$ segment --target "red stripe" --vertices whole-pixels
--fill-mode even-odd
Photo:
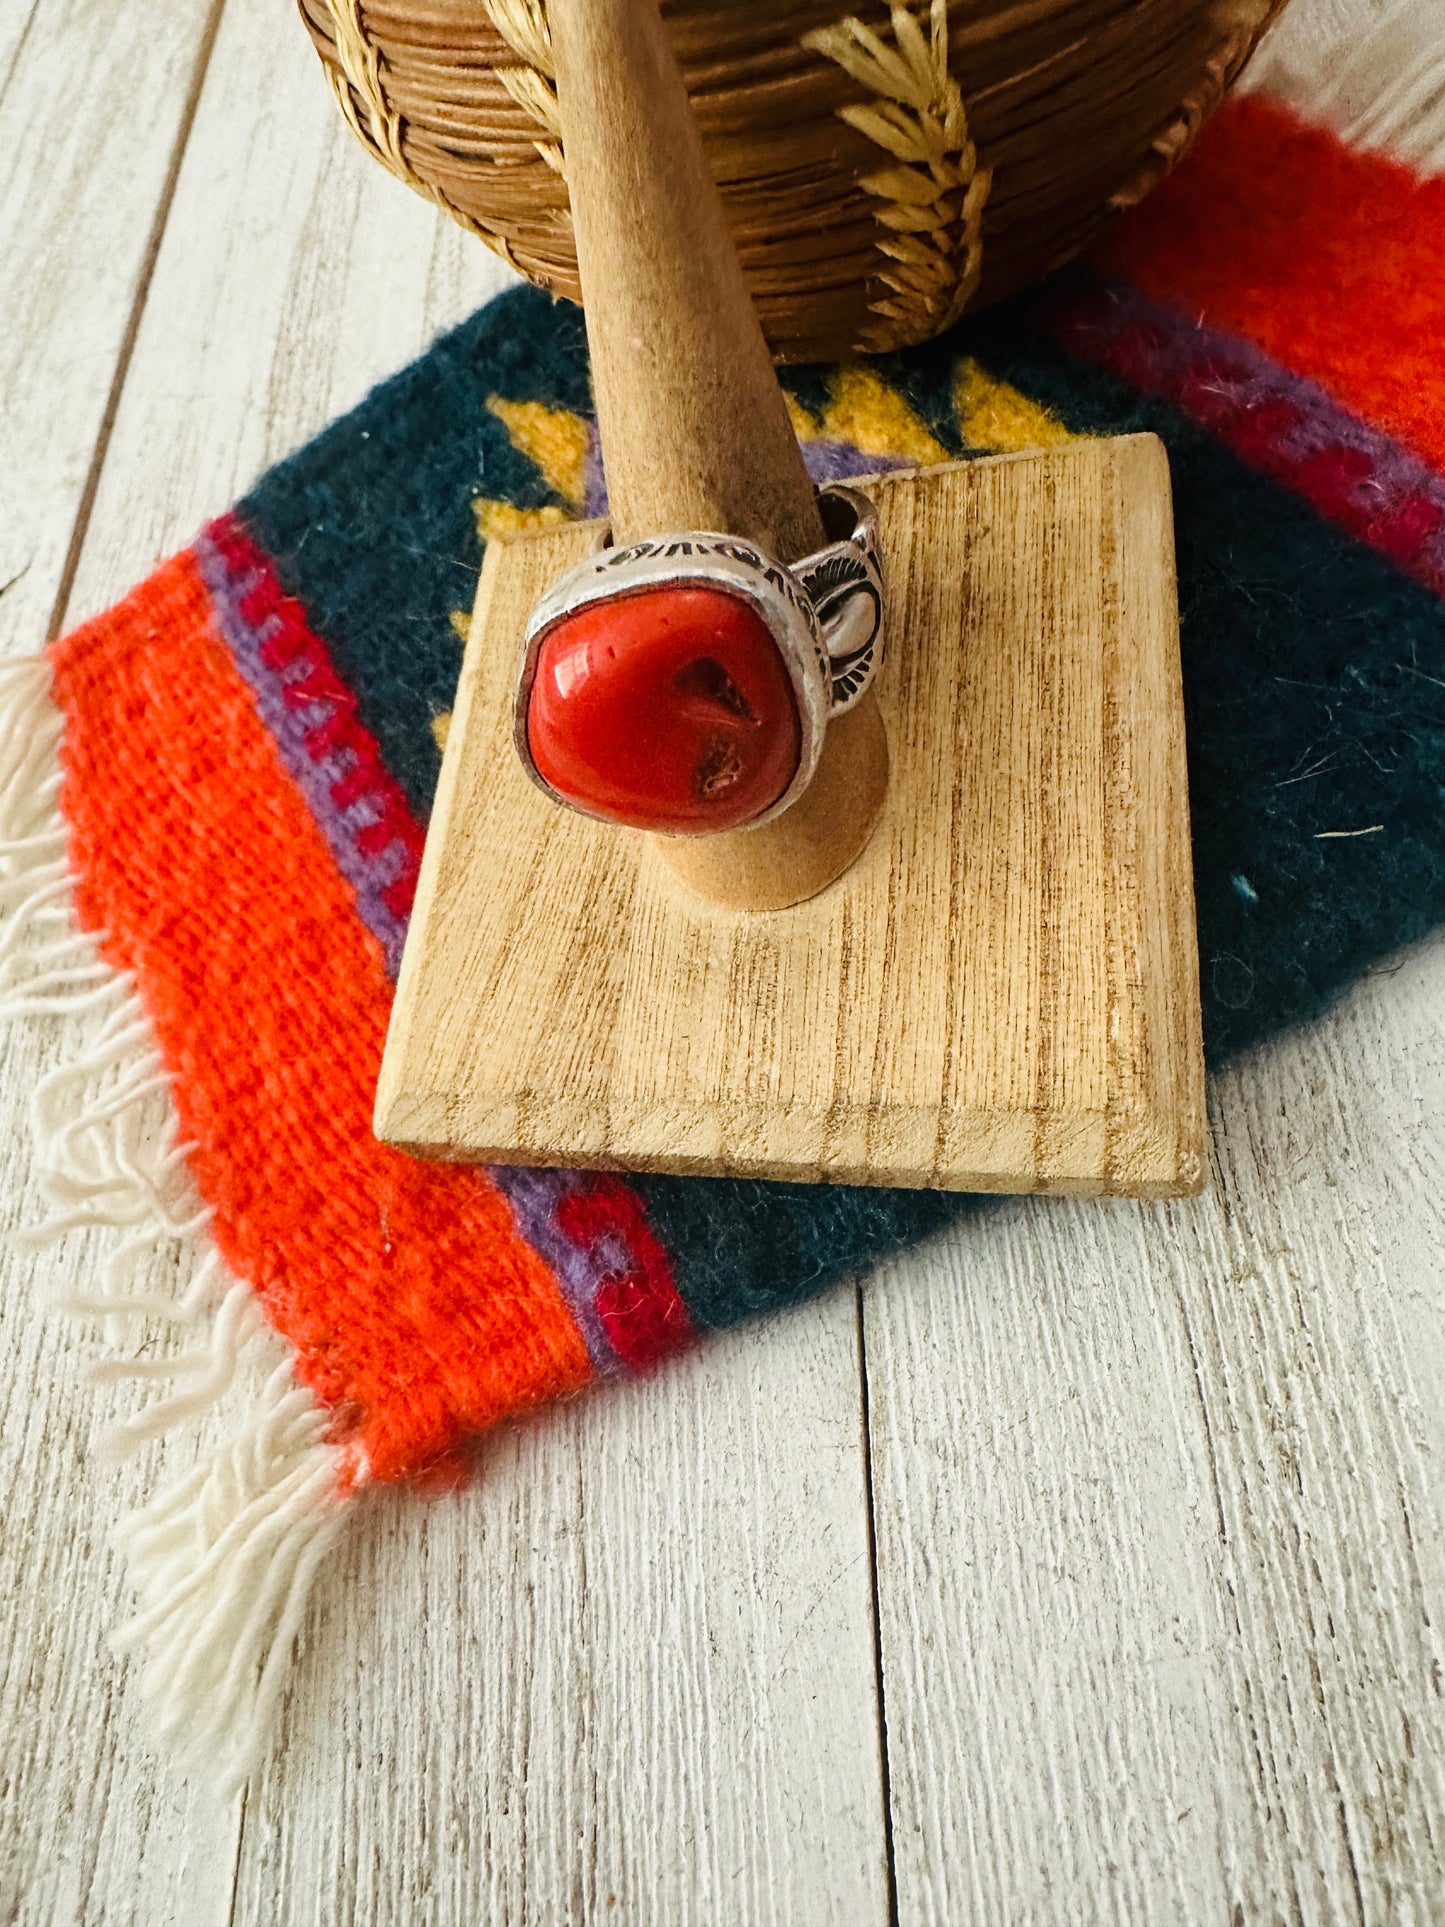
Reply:
[[[610,1344],[623,1363],[634,1370],[645,1370],[666,1356],[686,1348],[696,1334],[678,1291],[667,1255],[648,1224],[640,1198],[615,1176],[592,1175],[575,1191],[559,1200],[556,1213],[559,1228],[577,1247],[590,1255],[611,1236],[633,1261],[600,1279],[594,1303]]]

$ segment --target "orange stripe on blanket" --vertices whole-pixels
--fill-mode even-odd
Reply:
[[[62,806],[70,827],[79,914],[116,966],[134,971],[174,1085],[180,1124],[223,1258],[259,1291],[272,1322],[296,1348],[298,1376],[337,1414],[338,1435],[362,1447],[371,1477],[389,1479],[456,1467],[464,1439],[506,1413],[581,1385],[592,1376],[583,1339],[548,1269],[516,1232],[509,1203],[481,1171],[416,1162],[377,1143],[369,1122],[391,993],[378,944],[358,919],[351,895],[211,624],[208,596],[190,554],[181,554],[120,605],[53,648],[55,690],[66,719]]]
[[[1248,96],[1227,103],[1178,172],[1121,223],[1098,253],[1103,265],[1148,293],[1225,330],[1246,336],[1291,369],[1318,382],[1353,412],[1388,430],[1430,462],[1445,468],[1445,178],[1422,179],[1389,159],[1356,151],[1262,99]]]

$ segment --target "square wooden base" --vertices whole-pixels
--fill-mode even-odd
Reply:
[[[541,589],[601,539],[595,523],[490,544],[486,558],[377,1095],[377,1134],[414,1152],[451,1158],[1009,1191],[1183,1194],[1201,1184],[1204,1100],[1169,485],[1163,446],[1139,435],[878,478],[863,484],[879,507],[892,613],[879,697],[890,740],[891,782],[881,824],[857,865],[812,902],[767,915],[720,910],[693,896],[667,872],[648,839],[558,809],[523,776],[509,737],[517,636]]]

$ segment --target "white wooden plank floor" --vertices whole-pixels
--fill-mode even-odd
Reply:
[[[429,1506],[396,1494],[370,1502],[319,1589],[276,1757],[234,1803],[184,1785],[150,1752],[129,1677],[104,1644],[124,1591],[105,1529],[155,1478],[155,1462],[95,1463],[89,1441],[130,1407],[129,1391],[84,1384],[96,1341],[46,1308],[95,1270],[84,1238],[36,1260],[5,1237],[0,1304],[0,1921],[27,1923],[618,1923],[618,1927],[932,1923],[1426,1923],[1444,1918],[1445,1332],[1445,941],[1372,977],[1337,1016],[1217,1080],[1211,1189],[1186,1206],[1006,1204],[824,1303],[712,1344],[646,1384],[600,1393],[498,1435],[470,1492]],[[490,257],[366,161],[346,136],[286,0],[0,0],[0,585],[0,645],[15,650],[107,603],[282,453],[500,284]],[[42,1030],[0,1033],[0,1224],[30,1217],[24,1100],[60,1044]]]

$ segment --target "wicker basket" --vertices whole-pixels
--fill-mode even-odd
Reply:
[[[1050,271],[1081,250],[1112,211],[1137,201],[1177,160],[1226,91],[1282,0],[917,0],[910,6],[863,5],[852,15],[839,0],[663,0],[663,9],[769,341],[783,359],[835,358],[855,349],[876,353],[930,338],[972,305],[993,300]],[[299,0],[349,124],[392,171],[443,206],[538,284],[577,299],[578,285],[543,0]]]

